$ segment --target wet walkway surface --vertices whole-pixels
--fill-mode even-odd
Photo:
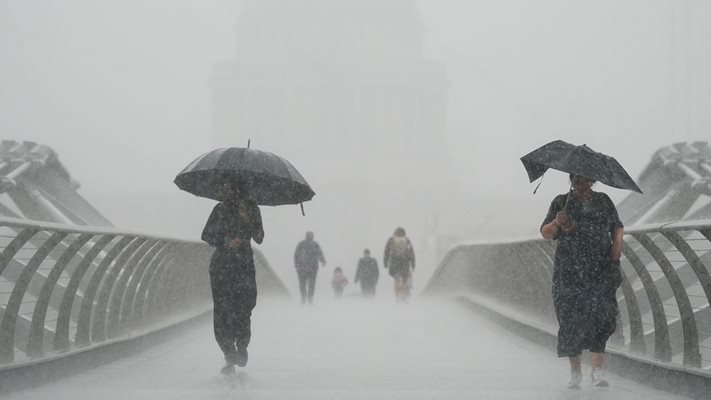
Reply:
[[[393,399],[622,399],[667,400],[684,398],[653,389],[614,375],[609,375],[611,388],[590,388],[589,367],[584,367],[585,378],[581,389],[565,389],[568,373],[567,360],[558,358],[551,351],[530,342],[476,314],[450,302],[427,302],[416,299],[409,304],[399,305],[386,301],[366,301],[356,298],[345,298],[340,301],[324,301],[311,307],[304,307],[292,302],[272,302],[260,300],[253,317],[253,335],[248,366],[229,376],[219,374],[223,363],[209,324],[184,332],[165,342],[140,354],[35,389],[8,395],[5,399],[133,399]]]

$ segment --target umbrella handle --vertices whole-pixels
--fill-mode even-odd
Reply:
[[[542,175],[540,180],[538,184],[534,190],[533,193],[535,195],[538,189],[542,183],[543,179],[546,176],[544,175],[546,174]]]
[[[304,207],[303,208],[303,203],[300,203],[301,213],[302,211],[302,216],[305,216]]]
[[[566,199],[563,209],[564,213],[567,209],[568,201],[569,201],[572,190],[572,184],[571,187],[569,189]]]

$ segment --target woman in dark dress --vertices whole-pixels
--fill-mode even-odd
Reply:
[[[228,181],[221,186],[220,197],[224,200],[215,206],[202,233],[201,239],[215,248],[209,268],[214,308],[214,333],[218,344],[224,355],[226,362],[223,373],[234,372],[234,363],[241,367],[246,365],[248,358],[247,348],[251,337],[251,313],[256,304],[257,292],[253,254],[251,243],[252,238],[257,244],[262,243],[264,235],[260,211],[256,203],[252,200],[240,194]]]
[[[621,274],[619,265],[624,231],[614,204],[606,194],[592,191],[593,180],[571,174],[571,192],[555,197],[541,228],[543,238],[559,241],[555,253],[552,292],[554,305],[559,325],[557,352],[560,357],[569,357],[571,369],[569,387],[579,387],[582,377],[580,356],[583,350],[590,350],[592,369],[591,377],[593,386],[609,386],[602,367],[606,343],[616,328],[617,308],[616,291],[621,281]]]

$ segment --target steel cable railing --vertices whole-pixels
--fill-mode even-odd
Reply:
[[[627,229],[621,263],[623,280],[617,295],[620,308],[618,331],[611,341],[612,348],[633,355],[669,365],[695,369],[702,373],[711,369],[711,286],[711,220],[641,226]],[[452,296],[466,296],[506,307],[533,321],[555,335],[557,324],[551,298],[551,275],[555,242],[541,239],[532,239],[520,242],[464,245],[455,247],[446,254],[425,290],[425,294],[444,294]]]
[[[191,319],[210,310],[212,305],[207,268],[213,249],[201,242],[154,236],[108,228],[91,228],[0,217],[0,369],[11,368],[46,358],[71,354],[76,351],[148,332]],[[286,288],[269,266],[264,256],[255,249],[255,264],[260,295],[278,295],[287,293]]]

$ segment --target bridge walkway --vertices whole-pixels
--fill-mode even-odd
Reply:
[[[583,386],[580,390],[565,388],[568,371],[567,362],[551,352],[454,303],[414,299],[408,304],[396,304],[384,298],[368,301],[354,297],[332,300],[322,293],[321,303],[306,308],[291,301],[260,300],[253,317],[253,335],[248,366],[228,378],[219,373],[222,364],[221,355],[213,339],[211,324],[207,322],[185,331],[146,351],[38,388],[9,394],[6,400],[31,399],[70,400],[89,398],[107,400],[172,399],[389,399],[495,399],[601,399],[675,400],[683,398],[610,374],[611,388],[590,388],[587,366]]]

